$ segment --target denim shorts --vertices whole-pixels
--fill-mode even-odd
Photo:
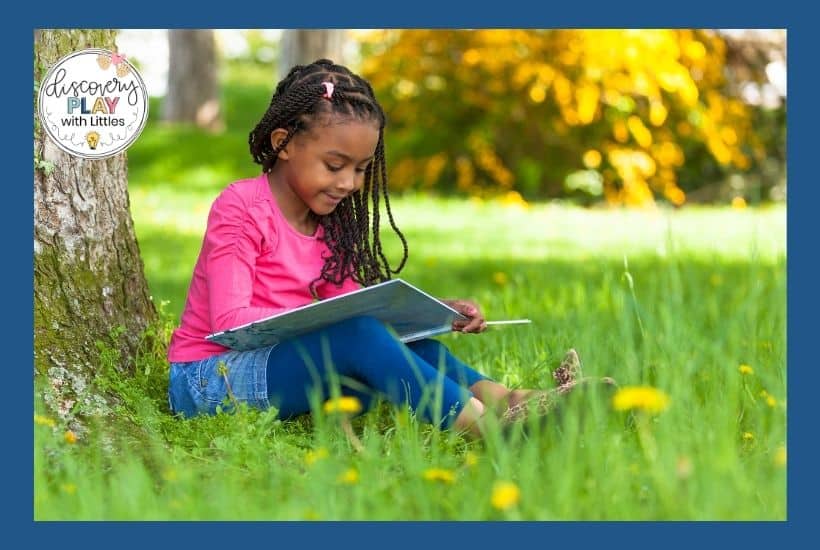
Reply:
[[[272,346],[250,351],[230,351],[196,361],[170,363],[168,398],[172,413],[181,414],[187,418],[202,414],[214,414],[220,405],[226,410],[231,408],[232,400],[229,394],[229,390],[235,400],[263,410],[270,407],[267,390],[267,362]],[[224,369],[219,367],[224,363]]]

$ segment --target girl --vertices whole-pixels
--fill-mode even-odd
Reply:
[[[231,398],[261,408],[275,406],[281,419],[309,412],[312,392],[327,400],[335,383],[341,386],[341,395],[358,397],[366,411],[375,397],[384,397],[396,405],[408,404],[421,420],[476,435],[481,434],[481,416],[490,411],[518,419],[535,390],[511,390],[468,367],[438,342],[428,339],[403,345],[377,320],[365,317],[352,319],[275,346],[246,352],[233,351],[205,340],[206,335],[260,319],[299,306],[389,279],[405,265],[408,250],[405,238],[395,225],[389,202],[384,147],[385,115],[368,82],[345,68],[325,59],[293,68],[276,89],[266,113],[249,136],[250,153],[263,170],[259,176],[234,182],[214,200],[179,327],[174,331],[168,351],[170,366],[169,400],[172,411],[187,416],[210,413],[230,394]],[[390,225],[403,244],[403,257],[397,268],[390,267],[379,239],[379,204],[383,197]],[[479,306],[468,300],[448,300],[448,304],[469,319],[454,323],[453,330],[477,334],[487,328]],[[577,369],[577,358],[571,351],[564,369]],[[571,388],[572,375],[560,387]]]

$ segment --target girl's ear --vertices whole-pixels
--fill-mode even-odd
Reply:
[[[277,128],[272,132],[270,136],[271,144],[273,150],[277,150],[281,145],[288,135],[288,131],[282,128]],[[288,160],[289,155],[288,150],[288,144],[277,154],[277,159]]]

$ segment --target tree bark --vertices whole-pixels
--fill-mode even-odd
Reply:
[[[183,122],[192,123],[205,130],[216,131],[223,129],[219,92],[215,39],[213,30],[186,30],[168,30],[169,48],[168,86],[163,103],[163,120],[170,122]]]
[[[106,400],[92,389],[91,381],[104,358],[125,371],[131,367],[143,331],[157,316],[148,290],[130,212],[127,185],[127,160],[124,152],[105,159],[88,160],[69,155],[58,148],[42,130],[37,113],[37,94],[35,90],[34,173],[34,355],[35,377],[47,377],[45,404],[70,421],[79,415],[105,412]],[[39,85],[49,68],[61,57],[73,51],[91,47],[100,47],[115,51],[115,32],[110,30],[35,30],[34,67],[35,83]]]
[[[294,65],[301,64],[308,64],[318,59],[327,58],[338,64],[344,64],[343,53],[344,40],[346,31],[338,29],[312,30],[296,29],[288,29],[283,32],[280,43],[279,80],[283,79]]]

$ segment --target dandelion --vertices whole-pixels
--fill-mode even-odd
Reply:
[[[734,209],[741,210],[746,208],[747,204],[744,198],[739,196],[737,196],[732,199],[731,203],[731,207]]]
[[[315,450],[309,450],[306,454],[304,458],[305,461],[308,466],[312,465],[318,461],[325,458],[329,456],[328,449],[321,447]]]
[[[785,467],[787,460],[787,455],[785,446],[781,445],[775,452],[773,459],[774,463],[777,467]]]
[[[749,432],[744,432],[742,435],[742,439],[746,441],[753,441],[755,437],[753,433]]]
[[[72,483],[64,483],[60,485],[61,489],[61,490],[67,494],[72,495],[76,493],[77,489],[76,485]]]
[[[634,409],[638,409],[646,411],[650,413],[658,413],[663,411],[669,406],[670,400],[669,396],[664,392],[656,388],[645,386],[625,386],[617,391],[613,398],[612,404],[616,410],[623,411]]]
[[[741,364],[738,368],[739,372],[744,375],[750,375],[754,373],[753,368],[746,364]]]
[[[759,395],[764,399],[768,406],[774,408],[777,404],[777,402],[775,398],[765,390],[761,390],[760,394]]]
[[[492,276],[493,282],[500,286],[506,285],[509,281],[507,274],[503,272],[495,272]]]
[[[508,481],[497,481],[494,485],[491,497],[491,503],[493,507],[499,510],[506,510],[516,505],[520,499],[520,490],[516,484]]]
[[[65,441],[69,444],[74,444],[76,443],[78,438],[74,432],[70,430],[69,430],[65,432],[64,437]]]
[[[691,475],[693,471],[693,464],[691,459],[687,456],[680,456],[677,461],[676,468],[676,473],[678,478],[683,480],[688,479]]]
[[[358,471],[354,468],[349,468],[338,477],[338,482],[345,484],[352,485],[357,483],[359,479],[359,475]]]
[[[362,409],[362,405],[358,398],[351,396],[343,396],[336,399],[330,400],[324,403],[323,409],[325,413],[335,413],[337,412],[353,414],[360,412]]]
[[[473,466],[477,465],[478,461],[478,456],[471,451],[465,452],[464,461],[464,465],[469,468],[473,467]]]
[[[433,482],[438,481],[445,483],[452,484],[455,480],[455,476],[454,472],[445,469],[437,468],[432,468],[424,471],[423,473],[423,477],[425,480]]]
[[[339,420],[342,428],[346,436],[357,452],[364,452],[364,447],[358,437],[354,432],[347,414],[356,414],[362,410],[362,404],[356,397],[348,396],[343,396],[336,399],[330,400],[324,403],[323,409],[325,413],[341,413],[342,415]]]
[[[168,482],[172,482],[177,480],[178,479],[177,472],[173,469],[166,469],[162,474],[163,479]]]
[[[55,421],[52,419],[43,415],[35,414],[34,419],[35,424],[40,425],[51,427],[55,427]]]

